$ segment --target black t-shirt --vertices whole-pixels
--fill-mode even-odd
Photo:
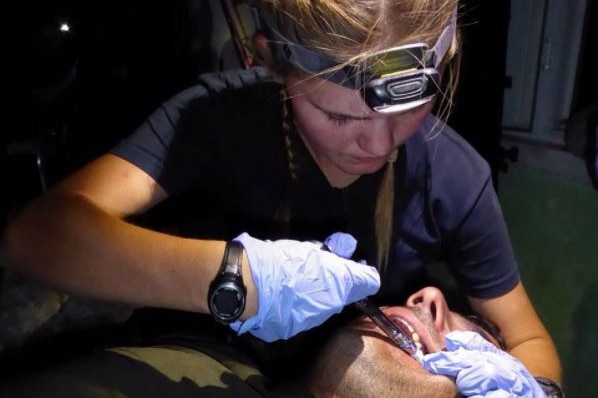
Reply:
[[[287,152],[282,131],[282,107],[281,86],[272,80],[264,68],[203,75],[197,84],[167,101],[130,137],[111,151],[150,174],[173,198],[193,194],[184,207],[176,206],[182,215],[178,232],[189,236],[229,239],[243,232],[265,239],[287,238],[319,240],[336,231],[345,231],[354,235],[360,244],[357,256],[375,264],[374,207],[382,172],[362,176],[347,188],[339,189],[331,187],[294,131],[291,138],[294,160],[299,168],[297,180],[289,180]],[[519,273],[498,200],[493,189],[488,166],[472,147],[450,128],[441,124],[440,132],[432,128],[440,122],[431,114],[419,130],[401,147],[395,167],[396,182],[394,235],[390,259],[379,296],[393,302],[402,299],[423,283],[426,264],[446,263],[463,292],[473,297],[486,298],[499,296],[511,290],[519,280]],[[278,214],[285,205],[290,209],[290,224],[279,222]]]

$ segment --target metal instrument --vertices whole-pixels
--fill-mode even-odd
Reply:
[[[410,333],[389,319],[369,298],[365,298],[356,302],[355,305],[359,309],[371,319],[391,340],[394,344],[422,364],[423,358],[423,352],[417,346],[410,336]]]

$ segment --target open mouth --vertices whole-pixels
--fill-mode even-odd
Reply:
[[[421,362],[423,355],[441,350],[444,345],[444,340],[436,328],[432,315],[423,311],[418,311],[414,308],[403,307],[388,307],[378,308],[366,300],[357,302],[357,307],[367,314],[363,319],[368,329],[373,328],[379,328],[390,340],[396,346],[419,362]]]
[[[432,318],[427,319],[433,315],[424,313],[418,314],[414,310],[404,307],[387,307],[384,311],[388,318],[399,327],[408,338],[411,339],[424,355],[440,351],[444,348],[444,339],[439,331],[438,333]]]
[[[419,351],[421,351],[424,355],[429,353],[426,345],[422,341],[422,339],[418,333],[410,323],[405,319],[397,315],[395,315],[390,317],[393,322],[398,326],[405,335],[413,341]]]

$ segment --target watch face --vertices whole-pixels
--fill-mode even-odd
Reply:
[[[214,294],[213,301],[215,309],[221,316],[226,317],[230,317],[235,315],[239,311],[242,300],[242,296],[236,287],[225,286],[218,289]]]
[[[227,279],[229,280],[222,280],[217,283],[210,292],[209,301],[210,312],[217,321],[227,324],[237,320],[244,310],[245,308],[245,289],[243,285],[239,285],[239,281],[235,278]]]

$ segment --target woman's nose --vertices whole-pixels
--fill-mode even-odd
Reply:
[[[431,315],[438,330],[443,331],[447,326],[446,322],[449,310],[448,305],[441,291],[434,287],[426,287],[408,297],[406,304],[407,307],[418,307],[427,312]]]
[[[393,133],[393,128],[392,119],[388,118],[372,119],[363,125],[363,130],[357,139],[357,142],[360,148],[368,154],[376,157],[387,156],[394,150],[395,144]]]

